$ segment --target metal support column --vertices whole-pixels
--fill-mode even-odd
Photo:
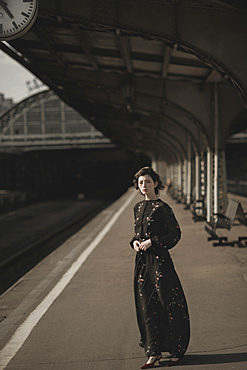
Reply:
[[[198,152],[196,152],[195,155],[195,195],[196,201],[199,200],[200,200],[200,189],[201,185],[200,178],[201,180],[200,171],[200,157]]]
[[[173,166],[173,196],[176,200],[177,198],[178,186],[177,179],[178,171],[177,164],[176,162]]]
[[[214,129],[214,159],[214,212],[215,214],[219,212],[219,121],[218,100],[218,86],[216,82],[214,85],[214,124],[215,122]]]
[[[183,163],[182,170],[183,168],[182,177],[182,189],[184,202],[186,203],[187,195],[187,171],[188,173],[187,166],[187,162],[188,162],[186,158]]]
[[[195,155],[195,203],[198,211],[195,213],[200,214],[202,213],[202,210],[199,210],[200,205],[201,193],[201,178],[200,157],[198,152],[196,152]]]
[[[179,202],[182,200],[182,165],[181,160],[179,163],[178,161],[177,168],[177,198]]]
[[[173,192],[174,184],[174,166],[172,163],[170,166],[170,178],[172,186],[172,190]]]
[[[220,213],[224,213],[226,209],[228,203],[227,190],[227,183],[226,166],[225,155],[225,151],[221,150],[219,154],[219,201],[218,208],[219,206],[218,212]]]
[[[186,203],[188,206],[191,202],[191,194],[192,176],[192,172],[191,155],[191,141],[189,137],[187,140],[187,155],[188,159],[187,164],[187,192]]]
[[[152,158],[152,163],[151,164],[152,168],[156,173],[158,171],[157,166],[157,162],[156,158],[154,158],[156,159]]]
[[[212,152],[209,146],[207,149],[207,222],[211,221],[210,220],[211,215],[212,211]]]

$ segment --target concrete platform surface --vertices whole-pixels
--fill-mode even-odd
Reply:
[[[142,198],[131,188],[121,198],[98,215],[45,259],[10,289],[0,297],[0,313],[1,317],[0,330],[0,369],[15,370],[80,370],[132,370],[139,369],[146,359],[143,350],[138,345],[139,335],[135,315],[133,293],[133,273],[135,253],[128,244],[133,234],[133,205]],[[178,369],[236,369],[243,370],[247,369],[247,249],[235,247],[212,247],[212,243],[208,241],[203,222],[194,223],[190,211],[184,209],[182,204],[178,204],[168,196],[162,193],[161,198],[169,204],[173,209],[182,229],[182,240],[171,252],[174,263],[181,280],[188,302],[191,320],[191,340],[187,353]],[[236,226],[229,232],[242,236],[246,235],[246,227]],[[163,358],[160,368],[164,367],[169,359]]]

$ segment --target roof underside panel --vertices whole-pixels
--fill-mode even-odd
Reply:
[[[184,154],[183,148],[186,147],[186,141],[189,136],[193,142],[194,132],[198,136],[199,125],[193,117],[169,103],[169,97],[166,96],[165,87],[168,81],[180,81],[198,86],[201,92],[208,83],[221,82],[223,78],[220,73],[200,59],[186,47],[165,39],[153,38],[123,29],[120,24],[113,27],[103,24],[83,21],[83,17],[92,17],[92,5],[98,3],[89,0],[81,2],[74,0],[70,3],[71,7],[69,13],[64,1],[59,2],[61,14],[49,10],[49,1],[39,1],[45,4],[46,11],[41,11],[33,27],[19,39],[10,42],[11,46],[24,56],[26,66],[65,101],[76,109],[107,135],[115,138],[117,143],[130,147],[141,149],[148,146],[148,151],[157,150],[157,142],[162,143],[162,152],[167,151],[165,142],[171,151],[177,139],[176,148],[181,158]],[[220,6],[221,1],[192,1],[180,1],[179,5],[206,10]],[[154,7],[161,5],[167,5],[168,12],[172,14],[173,2],[169,1],[153,1]],[[120,1],[123,8],[128,5],[128,1]],[[100,19],[102,10],[94,9]],[[76,8],[79,16],[72,15]],[[146,7],[152,3],[145,0]],[[134,1],[137,9],[140,2]],[[165,24],[164,28],[172,26]],[[225,1],[225,6],[230,2]],[[173,114],[177,110],[177,115]]]

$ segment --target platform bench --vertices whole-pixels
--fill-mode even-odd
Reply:
[[[218,243],[213,243],[213,246],[225,245],[229,245],[234,246],[235,242],[227,242],[228,238],[221,236],[217,234],[216,229],[226,229],[230,230],[233,226],[236,218],[242,225],[247,225],[247,219],[246,215],[243,210],[241,203],[233,200],[229,200],[226,210],[224,214],[213,214],[209,222],[205,225],[205,229],[210,235],[207,241],[218,240]]]

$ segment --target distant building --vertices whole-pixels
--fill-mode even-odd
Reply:
[[[0,151],[5,148],[29,150],[77,148],[95,148],[104,147],[111,148],[116,146],[106,137],[100,132],[86,119],[71,107],[66,104],[55,95],[53,91],[49,90],[45,90],[41,92],[30,96],[8,110],[0,116]]]
[[[14,104],[13,99],[9,98],[5,99],[4,94],[0,93],[0,115],[6,110],[7,110],[13,106]]]

